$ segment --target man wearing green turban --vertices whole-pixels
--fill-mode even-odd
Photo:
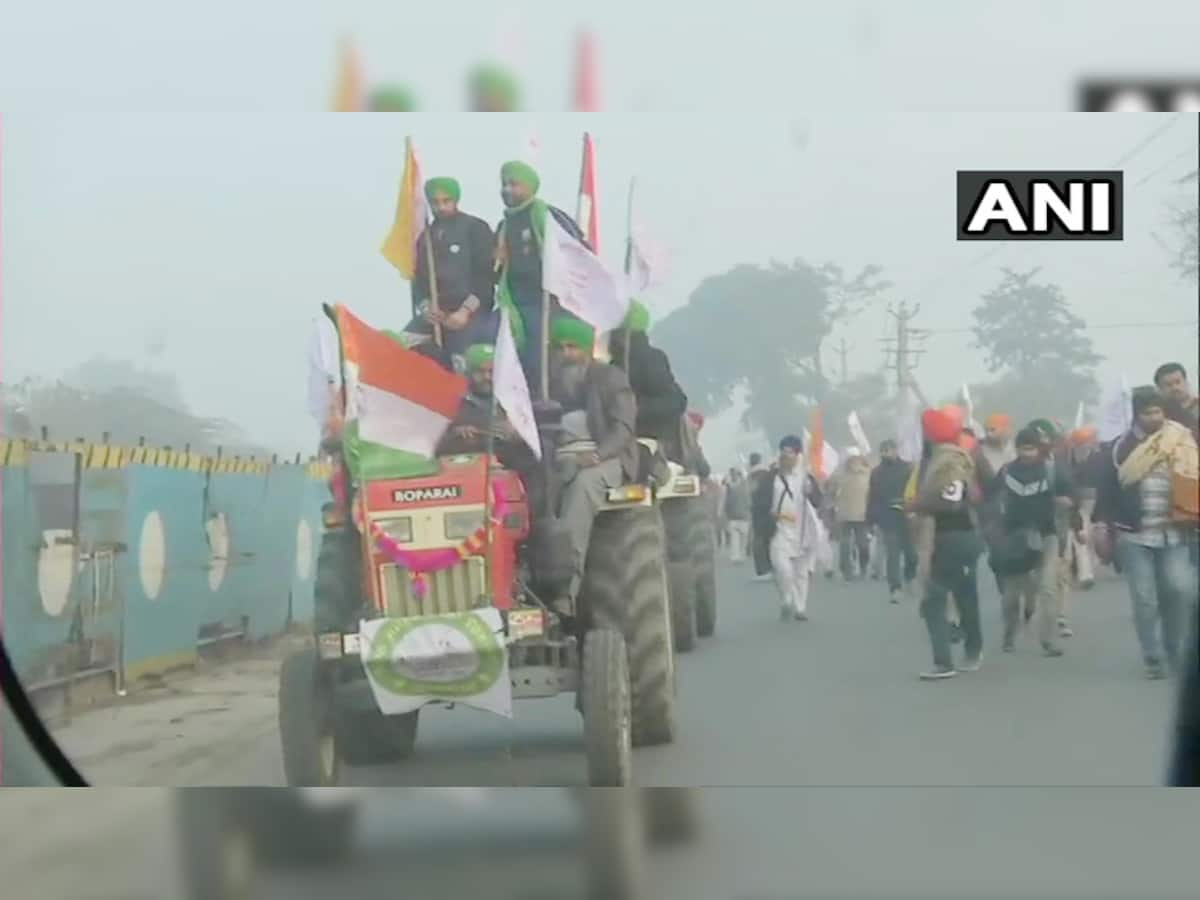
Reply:
[[[551,332],[558,360],[554,397],[564,409],[562,424],[567,437],[566,451],[575,443],[579,448],[570,460],[563,462],[560,518],[571,545],[574,574],[566,595],[555,600],[555,607],[565,616],[574,616],[593,522],[610,489],[637,480],[640,458],[636,435],[636,399],[623,370],[593,358],[594,329],[566,313],[552,324]]]
[[[683,419],[687,412],[688,398],[674,376],[666,353],[651,344],[647,333],[650,325],[650,312],[644,303],[634,299],[623,325],[610,339],[610,352],[612,364],[626,371],[637,400],[637,436],[652,438],[659,442],[667,458],[704,477],[711,473],[696,443],[684,440]]]
[[[498,306],[508,309],[522,363],[531,392],[535,397],[540,396],[542,387],[542,325],[543,317],[542,252],[549,215],[571,236],[588,245],[581,229],[568,214],[539,198],[540,177],[530,164],[513,160],[501,166],[501,194],[505,207],[504,218],[497,229],[496,246],[497,264],[500,270],[496,297]],[[560,313],[557,302],[552,300],[549,318],[553,321]]]
[[[412,283],[412,298],[416,317],[406,330],[432,335],[437,324],[445,350],[461,365],[462,353],[475,342],[494,339],[492,231],[487,221],[460,211],[461,188],[457,179],[441,176],[428,179],[424,187],[434,221],[418,236],[415,273]]]
[[[437,455],[476,454],[487,452],[489,428],[493,436],[492,450],[501,464],[521,475],[530,498],[530,509],[536,512],[541,509],[545,494],[545,476],[534,453],[511,425],[503,409],[495,403],[493,374],[495,347],[491,344],[478,343],[468,347],[463,356],[470,386],[461,404],[458,414],[437,448]]]

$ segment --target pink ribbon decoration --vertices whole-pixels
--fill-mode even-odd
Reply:
[[[486,545],[487,532],[483,526],[456,547],[415,550],[406,549],[392,537],[376,522],[370,522],[370,531],[379,550],[394,564],[408,571],[414,594],[422,600],[428,594],[428,574],[450,569],[462,562]],[[493,503],[492,524],[498,524],[507,514],[508,500],[499,481],[492,481]]]

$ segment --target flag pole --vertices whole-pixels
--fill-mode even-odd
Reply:
[[[632,231],[633,223],[633,203],[636,180],[636,176],[632,176],[630,181],[627,199],[627,237],[624,270],[626,278],[626,286],[629,282],[629,277],[632,271],[633,239]],[[627,375],[629,370],[629,353],[631,338],[631,328],[628,324],[623,328],[625,343],[625,355],[623,367]]]
[[[541,313],[541,345],[539,349],[541,358],[540,387],[541,398],[544,403],[549,401],[549,342],[550,338],[549,331],[551,294],[543,289],[543,301]]]
[[[582,229],[586,229],[586,224],[581,221],[583,216],[583,193],[585,186],[587,160],[588,138],[588,134],[585,130],[582,137],[581,167],[577,193],[577,199],[575,217],[576,222]]]
[[[493,376],[493,387],[489,411],[488,430],[485,453],[484,496],[484,552],[486,585],[490,590],[491,584],[490,551],[492,540],[492,516],[493,512],[492,495],[492,470],[495,451],[495,435],[497,419],[498,405]]]
[[[427,221],[425,227],[425,245],[429,275],[431,312],[440,309],[438,293],[436,268],[432,244],[431,221]],[[433,324],[435,343],[440,349],[443,345],[442,325],[435,320]]]

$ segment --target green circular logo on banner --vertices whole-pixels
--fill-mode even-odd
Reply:
[[[393,693],[412,696],[463,697],[481,694],[493,686],[501,676],[506,648],[498,643],[489,625],[479,616],[471,614],[465,616],[444,616],[389,620],[380,627],[366,655],[366,665],[372,677],[379,686]]]

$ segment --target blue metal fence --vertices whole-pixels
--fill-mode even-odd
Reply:
[[[256,641],[279,634],[293,624],[311,623],[316,551],[321,529],[320,508],[328,496],[327,471],[317,464],[279,464],[250,460],[211,459],[157,448],[121,448],[91,445],[55,446],[0,440],[2,488],[4,638],[18,670],[29,685],[50,684],[90,671],[110,671],[129,680],[191,662],[204,642],[242,635]]]

